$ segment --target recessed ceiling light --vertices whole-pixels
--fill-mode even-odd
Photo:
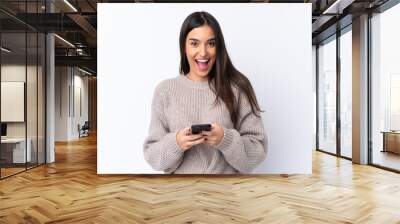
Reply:
[[[92,76],[92,74],[87,71],[82,69],[78,67],[78,71],[79,70],[84,73],[89,75]]]
[[[64,1],[73,11],[78,12],[78,10],[69,2],[67,1],[69,0],[64,0]]]
[[[1,51],[3,51],[7,53],[10,53],[12,51],[4,47],[1,47],[1,49],[0,47]]]
[[[328,8],[324,10],[322,14],[342,14],[344,9],[354,2],[356,0],[335,0]]]
[[[74,45],[65,39],[60,36],[56,34],[53,35],[68,45],[74,48],[75,48],[75,45]]]

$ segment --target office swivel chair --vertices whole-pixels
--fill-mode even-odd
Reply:
[[[89,135],[88,132],[90,128],[89,123],[89,121],[85,121],[84,125],[83,126],[79,128],[79,124],[78,126],[79,130],[79,138],[82,137],[87,137]]]

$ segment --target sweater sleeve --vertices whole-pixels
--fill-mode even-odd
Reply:
[[[148,137],[145,139],[144,144],[143,150],[145,159],[150,165],[154,169],[158,171],[163,171],[167,173],[171,173],[176,170],[182,161],[184,152],[177,144],[176,139],[176,132],[170,132],[167,123],[164,112],[164,100],[165,92],[161,84],[156,88],[154,93],[152,102],[151,119]]]
[[[264,132],[264,128],[261,116],[257,116],[252,112],[250,104],[246,97],[242,96],[243,99],[238,103],[240,108],[237,129],[224,128],[224,136],[220,143],[215,147],[221,151],[226,160],[230,165],[241,173],[251,173],[253,169],[263,161],[266,159],[266,149],[264,146],[264,141],[265,137]]]

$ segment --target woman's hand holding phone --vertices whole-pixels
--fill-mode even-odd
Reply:
[[[224,136],[224,130],[222,126],[221,126],[217,123],[212,123],[211,126],[211,130],[209,131],[202,131],[201,133],[197,134],[193,134],[191,133],[191,129],[188,127],[181,130],[177,133],[176,139],[177,143],[181,149],[185,151],[189,149],[193,146],[200,144],[205,143],[212,146],[218,145],[222,140]]]
[[[192,134],[190,128],[188,127],[181,130],[177,133],[176,138],[177,143],[181,149],[185,151],[191,148],[192,146],[203,143],[205,141],[205,137],[202,133],[196,134]]]
[[[211,131],[202,131],[202,133],[205,138],[204,144],[205,143],[212,146],[218,145],[222,140],[224,136],[224,130],[222,126],[221,126],[217,123],[212,123],[211,126]]]

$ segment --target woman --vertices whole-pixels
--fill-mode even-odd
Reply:
[[[171,174],[218,174],[249,173],[265,159],[266,153],[264,147],[264,129],[260,114],[261,111],[252,87],[248,79],[233,66],[226,49],[221,29],[216,19],[207,12],[196,12],[189,15],[185,20],[181,28],[179,41],[181,58],[180,67],[180,75],[176,78],[165,80],[158,85],[153,96],[151,121],[149,135],[144,143],[144,155],[147,162],[156,170]],[[211,130],[202,132],[198,134],[192,134],[190,128],[194,124],[207,124],[211,124]]]

